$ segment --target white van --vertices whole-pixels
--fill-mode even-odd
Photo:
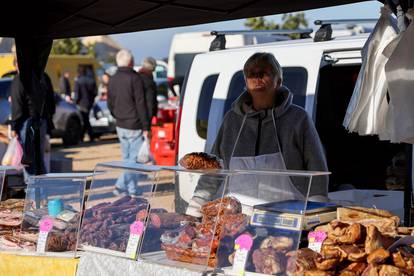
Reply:
[[[168,67],[167,76],[171,86],[177,85],[173,89],[178,92],[181,85],[195,55],[209,51],[210,45],[215,36],[208,32],[191,32],[187,33],[183,33],[175,34],[173,37],[170,48],[168,62]],[[252,34],[238,34],[236,35],[226,36],[226,47],[231,48],[275,41],[285,40],[289,39],[285,36],[254,35]]]
[[[311,39],[304,39],[249,46],[200,54],[195,57],[188,75],[184,83],[179,122],[179,144],[178,159],[190,152],[210,151],[222,121],[224,115],[231,107],[232,102],[241,94],[245,87],[242,69],[245,62],[254,52],[271,52],[283,66],[284,78],[284,85],[290,88],[294,95],[293,102],[306,110],[314,121],[326,153],[329,170],[333,173],[330,177],[330,190],[337,190],[345,186],[363,189],[384,189],[398,182],[409,181],[405,177],[411,173],[412,148],[410,145],[396,144],[378,140],[377,136],[360,136],[347,132],[342,125],[345,113],[354,88],[361,64],[361,49],[368,38],[368,34],[337,38],[327,41],[315,42]],[[179,186],[180,196],[187,202],[193,191]]]

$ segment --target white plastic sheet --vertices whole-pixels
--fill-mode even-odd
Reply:
[[[391,142],[397,143],[404,142],[414,144],[414,57],[413,53],[414,37],[414,25],[412,22],[408,27],[405,32],[401,33],[401,36],[385,67],[385,71],[390,99],[389,105],[390,105],[389,123],[388,125],[391,129]],[[407,16],[411,21],[414,17],[414,10],[410,9],[407,13]]]
[[[343,125],[351,132],[356,132],[361,135],[373,135],[378,134],[383,119],[377,115],[387,113],[388,105],[386,98],[387,87],[384,66],[387,61],[387,57],[381,54],[387,46],[397,35],[397,31],[395,19],[391,16],[391,11],[387,6],[381,7],[381,15],[372,33],[364,46],[362,53],[363,58],[363,62],[353,94],[345,116]]]

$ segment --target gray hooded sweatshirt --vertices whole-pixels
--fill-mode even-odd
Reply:
[[[318,135],[312,120],[304,109],[292,103],[293,95],[286,87],[281,87],[278,91],[274,109],[255,111],[252,106],[252,98],[246,90],[233,104],[232,108],[225,116],[217,137],[211,152],[223,160],[226,169],[228,170],[233,148],[242,125],[244,116],[247,115],[242,131],[234,152],[234,157],[243,157],[270,154],[282,151],[287,170],[327,171],[327,165],[322,146]],[[213,197],[219,188],[220,183],[208,181],[200,181],[195,192],[193,200],[189,207],[194,204],[198,206]],[[327,196],[328,190],[328,176],[319,176],[313,178],[311,186],[310,196],[320,195]],[[292,182],[302,194],[306,195],[308,188],[306,178],[293,178]],[[277,133],[281,149],[278,148],[271,112],[274,111]]]

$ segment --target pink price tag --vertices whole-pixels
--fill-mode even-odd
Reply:
[[[315,232],[311,232],[308,234],[308,238],[309,242],[316,243],[323,243],[323,241],[327,238],[327,234],[325,232],[321,231],[313,231]]]
[[[144,226],[143,222],[139,221],[135,221],[135,222],[131,224],[130,229],[130,234],[139,235],[141,235],[143,231],[144,227]]]
[[[250,235],[246,234],[241,234],[235,241],[235,245],[238,245],[240,249],[243,249],[249,251],[251,248],[253,244],[253,239]]]
[[[40,231],[45,232],[50,232],[52,230],[53,226],[53,220],[49,218],[45,218],[40,221],[39,226]]]

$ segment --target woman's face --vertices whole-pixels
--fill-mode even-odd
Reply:
[[[267,64],[260,64],[246,73],[246,85],[248,92],[252,95],[254,102],[255,100],[264,101],[272,101],[276,91],[280,86],[280,81],[278,77],[272,74],[271,66]]]

